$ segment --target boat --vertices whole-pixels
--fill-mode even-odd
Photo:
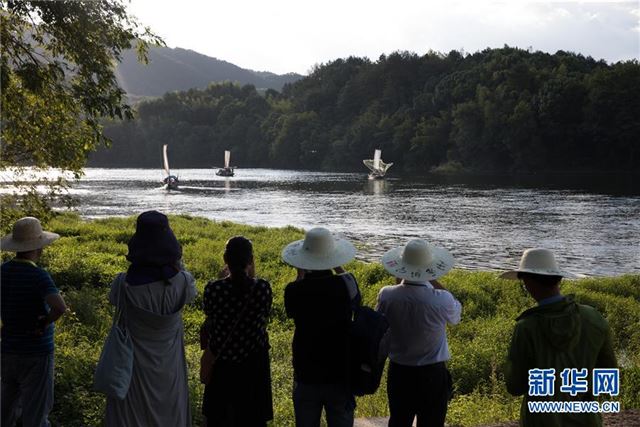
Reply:
[[[167,190],[178,190],[179,181],[177,176],[171,174],[170,172],[167,153],[167,149],[168,145],[164,143],[163,148],[163,161],[164,171],[165,177],[162,182]]]
[[[369,179],[383,179],[387,171],[394,163],[384,163],[381,159],[381,149],[375,149],[374,154],[374,158],[370,159],[362,160],[365,166],[370,169]]]
[[[231,177],[234,176],[234,167],[230,167],[230,152],[229,150],[225,150],[225,158],[224,167],[220,168],[216,171],[216,175],[221,176],[227,177]]]

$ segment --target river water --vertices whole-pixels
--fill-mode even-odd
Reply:
[[[261,169],[238,169],[234,178],[217,177],[212,169],[184,169],[179,171],[181,186],[176,192],[161,189],[161,171],[154,169],[109,169],[87,168],[83,178],[72,185],[71,194],[79,200],[78,210],[83,217],[94,218],[140,214],[143,210],[156,209],[169,214],[185,214],[254,225],[278,226],[293,225],[304,229],[321,225],[356,241],[361,260],[376,261],[385,250],[417,237],[448,248],[454,254],[459,268],[489,270],[510,268],[517,265],[522,250],[529,247],[545,247],[554,251],[562,267],[570,272],[592,276],[608,276],[640,271],[640,190],[637,176],[617,177],[578,176],[480,177],[390,177],[384,180],[369,181],[365,173],[332,173]]]
[[[292,225],[306,229],[320,224],[357,242],[360,260],[376,261],[385,250],[417,237],[448,248],[456,258],[458,267],[470,269],[503,269],[515,266],[523,249],[530,247],[547,247],[555,252],[562,267],[573,273],[598,276],[640,272],[640,192],[635,177],[554,176],[511,177],[390,177],[384,180],[369,181],[365,173],[332,173],[259,169],[238,169],[234,178],[217,177],[212,169],[185,169],[179,171],[181,186],[178,191],[167,191],[160,187],[161,171],[153,169],[109,169],[87,168],[83,178],[72,186],[71,193],[78,199],[81,216],[92,218],[137,214],[149,208],[172,214],[186,214],[255,225],[278,226]]]

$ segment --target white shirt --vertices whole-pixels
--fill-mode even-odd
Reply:
[[[461,313],[461,303],[447,290],[435,289],[429,282],[394,285],[381,288],[378,297],[377,310],[385,315],[389,323],[389,360],[402,365],[413,366],[421,366],[444,361],[450,359],[446,334],[446,323],[456,324],[460,321]]]

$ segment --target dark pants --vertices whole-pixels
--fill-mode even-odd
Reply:
[[[268,349],[264,348],[257,351],[239,363],[217,360],[214,365],[211,383],[205,387],[203,399],[203,414],[206,418],[208,427],[265,427],[268,421],[273,419],[273,413],[269,356]]]
[[[31,356],[14,354],[2,354],[1,369],[1,391],[2,395],[1,400],[2,421],[0,423],[3,427],[11,427],[15,425],[20,405],[22,410],[22,427],[41,427],[50,425],[47,417],[53,406],[54,379],[54,355]]]
[[[299,382],[294,382],[293,399],[296,427],[320,427],[322,409],[325,408],[327,427],[352,427],[354,423],[355,398],[348,389],[346,385],[340,384],[307,384]]]
[[[389,368],[387,386],[390,414],[389,427],[411,427],[414,419],[417,415],[417,427],[433,427],[444,426],[448,402],[451,396],[452,386],[451,377],[444,362],[422,366],[405,366],[391,362]]]

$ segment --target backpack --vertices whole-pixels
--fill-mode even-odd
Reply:
[[[379,386],[387,357],[381,349],[382,340],[388,329],[389,325],[384,315],[366,306],[360,306],[354,309],[354,315],[350,330],[350,384],[351,392],[357,396],[375,393]]]

